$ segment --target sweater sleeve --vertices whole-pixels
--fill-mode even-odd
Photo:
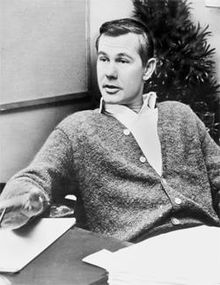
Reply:
[[[73,180],[71,176],[72,170],[72,148],[71,143],[65,133],[61,129],[57,128],[50,135],[42,147],[28,167],[20,171],[9,180],[4,189],[2,195],[3,196],[19,195],[19,193],[27,191],[34,186],[41,190],[48,198],[56,200],[65,196],[65,195],[70,193],[70,187],[72,180]]]
[[[197,122],[197,124],[200,136],[201,141],[201,145],[204,157],[208,175],[212,191],[213,191],[213,199],[214,199],[213,203],[216,207],[218,210],[219,215],[220,213],[220,148],[210,136],[203,122],[197,117],[196,116]]]

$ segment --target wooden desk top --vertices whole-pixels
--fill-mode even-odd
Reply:
[[[68,284],[75,285],[90,285],[107,284],[107,274],[105,270],[82,262],[82,258],[88,255],[104,248],[114,251],[118,249],[130,245],[126,242],[122,242],[112,238],[103,237],[91,232],[76,227],[71,229],[28,265],[19,273],[12,275],[4,275],[11,283],[11,285],[68,285]]]

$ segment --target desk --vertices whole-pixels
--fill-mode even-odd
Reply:
[[[71,229],[34,260],[19,273],[12,275],[4,275],[11,283],[13,285],[68,285],[103,285],[107,284],[107,274],[105,270],[82,262],[82,258],[92,253],[105,248],[114,251],[118,249],[129,245],[129,242],[122,242],[112,238],[108,238],[76,227]]]

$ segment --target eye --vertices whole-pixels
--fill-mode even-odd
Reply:
[[[104,56],[100,56],[99,55],[98,60],[102,62],[107,62],[108,60],[108,58]]]
[[[124,64],[129,63],[129,60],[124,58],[119,58],[118,57],[117,62]]]

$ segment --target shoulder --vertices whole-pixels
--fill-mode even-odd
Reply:
[[[171,129],[171,128],[176,131],[180,130],[178,131],[184,132],[184,131],[192,133],[198,133],[198,126],[201,125],[202,132],[203,134],[206,130],[204,125],[202,122],[196,114],[191,108],[191,107],[183,103],[182,103],[175,101],[165,101],[158,104],[158,114],[160,121],[164,128]]]
[[[163,125],[163,127],[172,128],[176,131],[186,132],[192,136],[197,136],[197,135],[202,138],[207,134],[207,130],[205,125],[197,115],[191,108],[190,106],[176,101],[165,101],[158,104],[160,122],[161,121]]]
[[[168,118],[180,120],[191,120],[196,117],[195,113],[193,111],[190,106],[180,102],[174,101],[166,101],[158,103],[158,107],[159,113],[160,113],[164,116],[163,117],[168,119]]]
[[[190,107],[188,107],[190,106],[183,103],[176,101],[164,101],[159,103],[158,102],[158,107],[159,107],[164,110],[164,109],[167,110],[175,112],[177,111],[186,112],[190,112],[192,111]]]
[[[89,110],[79,111],[72,114],[68,116],[60,122],[56,128],[60,129],[66,133],[77,131],[79,131],[83,129],[89,128],[90,124],[99,116],[98,110],[96,109],[94,110]]]

